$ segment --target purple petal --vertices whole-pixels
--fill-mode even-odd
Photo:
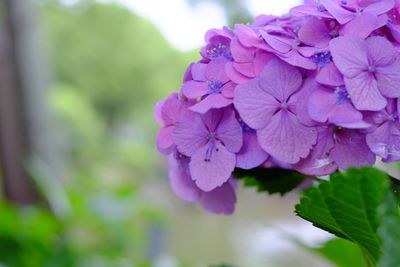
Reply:
[[[160,128],[157,134],[156,141],[157,147],[160,153],[165,154],[169,154],[171,153],[173,148],[174,148],[174,144],[172,138],[172,134],[174,130],[175,127],[173,126],[169,126]]]
[[[274,97],[282,102],[286,101],[292,94],[298,90],[302,84],[302,78],[301,74],[298,69],[278,59],[272,59],[264,68],[260,75],[260,85],[263,90]]]
[[[257,139],[257,135],[248,131],[244,131],[243,136],[243,145],[241,149],[237,154],[236,159],[236,166],[243,169],[251,169],[261,165],[261,164],[267,160],[268,155],[260,146]]]
[[[229,152],[234,153],[238,152],[242,146],[243,142],[242,128],[239,123],[235,117],[234,111],[230,109],[226,109],[216,131],[217,136],[224,145]]]
[[[241,44],[245,46],[246,47],[257,47],[257,46],[260,41],[258,38],[258,37],[254,30],[247,26],[240,24],[236,24],[235,27],[235,31]]]
[[[300,53],[296,50],[291,50],[290,52],[284,55],[278,55],[280,59],[296,67],[300,67],[309,70],[313,70],[317,68],[317,65],[308,58],[305,57],[299,54]]]
[[[378,87],[380,91],[384,96],[392,98],[399,97],[400,97],[400,60],[396,58],[396,61],[392,64],[388,66],[384,67],[378,67],[376,70],[376,76],[378,84]]]
[[[320,70],[316,77],[316,81],[322,84],[333,86],[337,86],[344,85],[343,75],[341,74],[334,63],[330,62],[324,67]]]
[[[234,169],[235,165],[235,154],[230,152],[222,145],[218,142],[213,143],[209,143],[196,151],[193,155],[190,162],[189,166],[191,175],[197,186],[202,190],[208,192],[220,186],[226,182],[230,177]]]
[[[279,103],[277,102],[275,98],[268,94],[259,86],[258,79],[254,79],[249,82],[245,84],[237,86],[235,93],[234,102],[235,107],[238,111],[241,117],[251,128],[258,129],[265,127],[268,122],[272,116],[279,107]]]
[[[367,145],[365,135],[355,130],[341,129],[335,133],[336,138],[335,147],[332,149],[331,154],[332,159],[335,161],[339,168],[344,170],[352,166],[355,167],[367,166],[371,166],[375,163],[376,157],[371,151]]]
[[[299,122],[295,115],[288,111],[284,110],[277,113],[273,116],[267,127],[257,131],[258,140],[262,148],[272,156],[280,161],[291,164],[297,163],[302,158],[306,158],[308,155],[317,138],[317,133],[314,127],[308,127],[301,124]]]
[[[163,99],[159,101],[155,105],[153,114],[156,121],[160,126],[164,126],[165,125],[164,121],[162,117],[162,107],[164,104],[166,100],[167,99]]]
[[[253,48],[247,48],[242,45],[237,39],[238,38],[234,38],[231,42],[231,51],[232,55],[236,62],[250,62],[253,60],[255,49]]]
[[[364,110],[377,111],[382,109],[386,106],[387,102],[385,98],[381,94],[378,89],[377,82],[374,77],[367,72],[363,72],[353,78],[345,78],[345,82],[347,90],[355,107],[359,110]]]
[[[347,10],[340,6],[337,2],[330,0],[321,0],[321,3],[336,20],[341,24],[346,24],[356,16],[354,13]]]
[[[186,201],[191,202],[198,202],[202,194],[201,190],[197,187],[195,183],[191,178],[189,174],[185,171],[176,166],[170,166],[169,171],[169,182],[172,189],[177,196]]]
[[[301,123],[308,126],[313,126],[318,125],[320,124],[311,119],[308,109],[310,96],[318,87],[319,86],[315,81],[313,78],[310,78],[305,80],[304,84],[300,91],[294,95],[295,96],[297,97],[296,106],[296,113],[300,123]],[[293,96],[292,97],[291,99],[293,99]]]
[[[192,73],[193,80],[200,81],[206,81],[205,73],[207,68],[207,64],[201,63],[194,63],[196,64],[192,64],[191,69],[191,75]]]
[[[386,122],[375,130],[375,131],[367,135],[366,139],[369,146],[372,151],[377,155],[383,158],[383,159],[391,161],[400,159],[400,136],[393,134],[392,128],[394,127],[394,123],[390,122]]]
[[[280,53],[287,53],[292,49],[290,45],[284,42],[278,37],[268,33],[264,31],[262,31],[261,34],[263,38],[272,48]]]
[[[207,83],[207,82],[200,81],[196,81],[192,80],[194,81],[188,81],[184,83],[183,84],[181,89],[184,96],[185,96],[191,99],[195,99],[204,95],[208,93],[209,87]]]
[[[377,16],[366,13],[364,13],[356,17],[351,21],[345,25],[340,33],[344,35],[352,35],[357,36],[364,39],[365,38],[369,36],[373,31],[385,25],[387,21],[388,20],[382,20],[382,18],[377,17]]]
[[[233,66],[235,70],[244,75],[247,77],[252,78],[256,76],[254,71],[254,67],[253,62],[248,62],[244,63],[238,62],[239,63],[233,62]]]
[[[383,67],[388,65],[393,62],[396,56],[396,52],[393,46],[386,38],[379,36],[372,36],[366,40],[367,49],[368,53],[368,57],[372,65],[376,67],[381,66]]]
[[[221,88],[222,92],[222,95],[226,98],[231,98],[233,99],[236,86],[238,85],[232,82],[228,82]]]
[[[331,51],[333,58],[334,62],[338,68],[345,77],[353,77],[359,74],[368,68],[367,48],[365,43],[363,39],[355,36],[347,36],[343,37],[339,37],[331,40],[330,45]]]
[[[234,83],[239,84],[243,84],[249,81],[250,79],[250,78],[245,76],[239,72],[234,68],[233,67],[233,62],[228,62],[225,66],[225,70],[228,76]]]
[[[209,133],[205,127],[200,115],[196,114],[190,111],[177,125],[174,130],[172,136],[173,141],[177,146],[178,151],[187,156],[193,155],[199,148],[204,147],[207,143],[207,137]]]
[[[308,4],[302,4],[304,5],[300,5],[291,9],[290,8],[290,13],[292,16],[296,16],[300,17],[308,15],[311,15],[320,18],[333,18],[332,15],[325,11],[322,11],[317,8],[317,5],[313,4],[314,5]]]
[[[395,2],[392,0],[381,0],[379,1],[374,1],[364,9],[364,12],[370,13],[375,15],[379,15],[389,11],[395,6]]]
[[[306,21],[302,26],[298,32],[299,40],[305,44],[312,46],[318,46],[316,47],[324,46],[328,44],[331,38],[329,34],[329,30],[323,20],[312,17]]]
[[[302,160],[297,164],[294,167],[296,170],[307,175],[311,175],[320,176],[328,175],[334,172],[338,167],[330,157],[330,151],[334,146],[334,142],[331,127],[322,127],[318,129],[318,137],[316,145],[313,148],[310,154],[307,158]]]
[[[200,203],[204,209],[212,213],[229,215],[233,213],[235,208],[236,201],[236,197],[235,190],[232,185],[228,182],[219,187],[209,192],[204,192],[201,197]]]
[[[205,75],[208,81],[218,81],[222,83],[226,83],[229,79],[225,72],[225,64],[228,62],[224,59],[213,59],[207,66]]]
[[[332,90],[319,87],[310,97],[309,104],[309,113],[311,118],[319,122],[329,122],[337,125],[342,124],[346,124],[357,123],[362,122],[362,114],[353,107],[350,101],[346,100],[342,103],[338,103],[338,95]]]
[[[220,108],[228,106],[232,103],[232,99],[228,99],[226,98],[221,94],[216,93],[214,94],[209,95],[202,100],[198,103],[190,107],[190,111],[191,110],[198,113],[203,114],[207,112],[211,109]]]

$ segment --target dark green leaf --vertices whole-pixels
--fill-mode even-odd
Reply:
[[[311,222],[316,226],[326,230],[338,236],[352,241],[358,245],[363,251],[369,264],[374,264],[379,260],[381,240],[377,234],[377,229],[380,222],[380,217],[378,213],[378,207],[383,201],[388,192],[389,187],[387,175],[380,171],[372,168],[364,168],[362,169],[350,169],[345,173],[337,173],[332,176],[329,182],[322,182],[318,188],[312,188],[306,191],[300,200],[300,204],[296,205],[296,213],[301,217]]]
[[[250,187],[256,187],[259,192],[267,192],[271,194],[278,193],[282,195],[292,190],[301,184],[305,179],[304,175],[292,170],[288,170],[279,168],[257,168],[249,170],[245,170],[237,168],[234,172],[234,176],[238,179],[242,180],[244,185]]]

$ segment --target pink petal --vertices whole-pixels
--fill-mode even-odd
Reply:
[[[258,79],[254,79],[249,82],[245,84],[237,86],[235,92],[234,103],[235,107],[238,111],[241,117],[251,128],[255,129],[259,129],[265,127],[272,116],[279,107],[279,104],[274,97],[273,97],[260,88],[258,81]]]
[[[183,84],[181,89],[184,96],[185,96],[191,99],[195,99],[204,95],[208,93],[209,87],[207,83],[202,81],[197,81],[191,80],[193,81],[188,81],[184,83]]]
[[[260,85],[263,90],[274,97],[282,102],[286,101],[292,94],[298,90],[302,84],[302,78],[301,74],[298,69],[278,59],[273,59],[266,66],[263,70],[260,75]]]
[[[355,130],[340,129],[335,135],[336,139],[335,147],[332,149],[331,154],[332,159],[336,162],[340,169],[344,170],[352,166],[355,167],[367,166],[371,166],[375,163],[376,157],[371,151],[367,145],[365,135]]]
[[[228,182],[227,182],[221,186],[209,192],[204,192],[200,200],[200,203],[204,209],[212,213],[229,215],[233,213],[235,208],[236,200],[236,196],[235,191],[232,185]]]
[[[222,145],[218,142],[215,143],[215,145],[209,144],[205,145],[196,151],[193,155],[189,164],[190,172],[193,179],[198,187],[205,192],[209,192],[225,183],[231,176],[235,166],[235,154],[231,153]],[[205,160],[208,153],[210,154],[209,149],[213,149],[212,150],[209,162]]]
[[[210,110],[210,109],[219,108],[225,107],[231,104],[232,104],[232,99],[228,99],[226,98],[221,94],[215,93],[217,94],[213,94],[209,95],[202,100],[198,103],[190,107],[190,111],[191,110],[195,112],[203,114]]]
[[[347,90],[355,107],[359,110],[364,110],[377,111],[382,109],[386,106],[387,102],[385,98],[381,94],[378,89],[377,82],[374,77],[367,72],[363,72],[353,78],[345,78],[345,82]]]
[[[376,72],[376,76],[378,84],[378,87],[380,91],[384,96],[392,98],[399,97],[400,97],[400,60],[396,58],[396,61],[392,64],[388,66],[384,67],[378,67]]]
[[[302,158],[306,158],[317,139],[317,132],[314,127],[308,127],[301,124],[299,122],[295,115],[288,111],[283,110],[275,114],[269,124],[264,128],[257,131],[258,140],[262,148],[273,157],[282,162],[292,164],[297,163]]]
[[[236,166],[243,169],[251,169],[261,165],[261,164],[267,160],[268,155],[260,146],[257,139],[257,135],[255,133],[251,133],[247,131],[244,131],[243,136],[243,141],[244,139],[243,145],[241,149],[237,154],[236,159]]]
[[[178,122],[173,132],[172,137],[173,141],[177,146],[178,151],[187,156],[191,156],[197,150],[201,147],[205,146],[207,142],[207,137],[209,133],[205,127],[200,115],[190,112],[182,119],[182,121]]]
[[[234,153],[238,152],[242,146],[243,140],[242,129],[239,123],[235,117],[234,111],[230,109],[226,109],[216,131],[218,137],[222,142],[226,148],[229,152]]]
[[[354,36],[346,36],[344,37],[339,37],[331,40],[330,45],[331,51],[333,58],[334,62],[343,75],[350,78],[355,76],[359,74],[363,71],[367,69],[369,65],[367,55],[367,49],[364,39]]]

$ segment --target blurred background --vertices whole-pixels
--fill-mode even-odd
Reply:
[[[94,266],[185,267],[212,266],[224,263],[234,266],[258,267],[313,266],[330,266],[305,246],[319,246],[330,237],[295,217],[292,210],[299,197],[295,192],[282,198],[258,194],[252,189],[239,189],[237,211],[233,216],[224,217],[207,214],[197,206],[184,203],[174,196],[168,185],[166,161],[155,149],[154,141],[157,128],[152,115],[153,107],[157,100],[179,89],[186,65],[199,59],[198,49],[203,45],[203,36],[207,29],[249,22],[256,14],[283,14],[300,1],[293,0],[114,0],[2,0],[0,10],[0,267]]]

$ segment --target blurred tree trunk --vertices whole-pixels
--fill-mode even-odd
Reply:
[[[34,0],[2,0],[4,17],[2,26],[0,30],[0,168],[2,172],[3,188],[5,198],[17,204],[27,204],[42,201],[37,189],[39,184],[41,189],[50,183],[42,180],[38,181],[35,176],[53,176],[53,167],[57,168],[59,164],[55,147],[54,131],[50,122],[47,98],[47,93],[49,82],[40,47],[41,43],[37,12]],[[35,178],[35,184],[31,178]]]

